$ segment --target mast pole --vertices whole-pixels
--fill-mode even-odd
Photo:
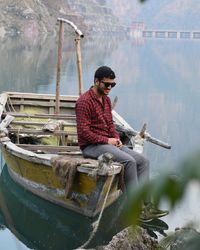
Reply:
[[[80,96],[83,92],[83,80],[82,69],[82,65],[81,52],[80,41],[81,39],[79,34],[77,34],[77,36],[75,40],[76,49],[77,61],[78,78],[79,86],[79,94]]]
[[[60,78],[61,72],[62,56],[62,49],[63,43],[64,29],[63,22],[62,20],[58,20],[59,22],[59,30],[58,47],[58,52],[57,67],[56,84],[56,100],[55,113],[58,114],[60,113],[60,82],[61,76]]]

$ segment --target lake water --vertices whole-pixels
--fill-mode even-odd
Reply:
[[[151,160],[151,174],[152,178],[167,170],[174,171],[184,158],[200,149],[200,139],[199,135],[200,121],[199,109],[200,105],[200,40],[154,39],[136,40],[132,38],[108,37],[107,36],[83,38],[81,46],[82,50],[84,86],[85,91],[92,85],[94,72],[100,65],[107,65],[113,68],[116,74],[117,85],[112,91],[110,96],[112,101],[116,95],[119,99],[115,109],[138,131],[146,121],[148,132],[153,136],[171,144],[173,149],[167,150],[146,142],[145,155]],[[0,54],[1,67],[0,72],[0,91],[16,91],[46,93],[55,93],[57,42],[56,37],[46,37],[38,40],[8,39],[1,41]],[[200,188],[198,183],[192,183],[188,189],[188,193],[182,203],[178,205],[174,212],[167,216],[166,220],[172,231],[177,226],[182,226],[194,220],[199,228],[200,223],[199,218],[200,203],[199,202]],[[61,82],[61,94],[78,94],[78,88],[74,45],[72,36],[65,39],[63,51],[63,60]],[[0,250],[31,249],[31,245],[24,240],[25,236],[16,234],[14,230],[9,230],[4,227],[0,228]],[[53,249],[51,244],[45,246],[41,249]],[[23,204],[22,209],[18,216],[23,216]],[[1,170],[3,167],[3,159],[1,159]]]

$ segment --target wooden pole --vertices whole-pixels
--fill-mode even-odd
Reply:
[[[79,94],[80,96],[83,92],[83,83],[82,68],[81,54],[81,50],[80,43],[81,38],[79,34],[77,34],[77,36],[75,40],[76,47],[77,61],[78,76],[79,86]]]
[[[84,37],[83,33],[80,31],[74,23],[66,19],[62,18],[58,18],[57,20],[61,23],[66,23],[71,26],[74,30],[76,34],[75,44],[76,44],[77,63],[78,76],[79,86],[79,94],[80,96],[83,92],[83,84],[82,69],[81,54],[80,39]],[[57,75],[59,75],[58,73]]]
[[[56,85],[56,99],[55,114],[59,114],[60,112],[60,79],[62,59],[62,47],[64,31],[63,21],[61,20],[59,20],[59,30],[58,51],[57,68]]]

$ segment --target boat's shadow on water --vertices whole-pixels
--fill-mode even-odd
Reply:
[[[5,164],[0,177],[0,224],[2,229],[5,226],[10,229],[13,234],[22,242],[31,249],[46,249],[44,250],[53,249],[66,249],[68,250],[77,248],[87,241],[93,229],[92,224],[96,221],[98,217],[91,219],[64,208],[59,207],[36,196],[27,191],[13,181],[10,177],[6,166]],[[119,217],[120,212],[119,205],[123,202],[119,199],[118,201],[104,211],[103,216],[100,222],[97,232],[88,247],[93,247],[107,243],[119,230],[123,228],[121,221]]]

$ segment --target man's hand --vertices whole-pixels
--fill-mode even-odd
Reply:
[[[122,145],[122,143],[119,139],[113,138],[109,138],[108,140],[108,144],[113,145],[119,147],[123,146]]]

